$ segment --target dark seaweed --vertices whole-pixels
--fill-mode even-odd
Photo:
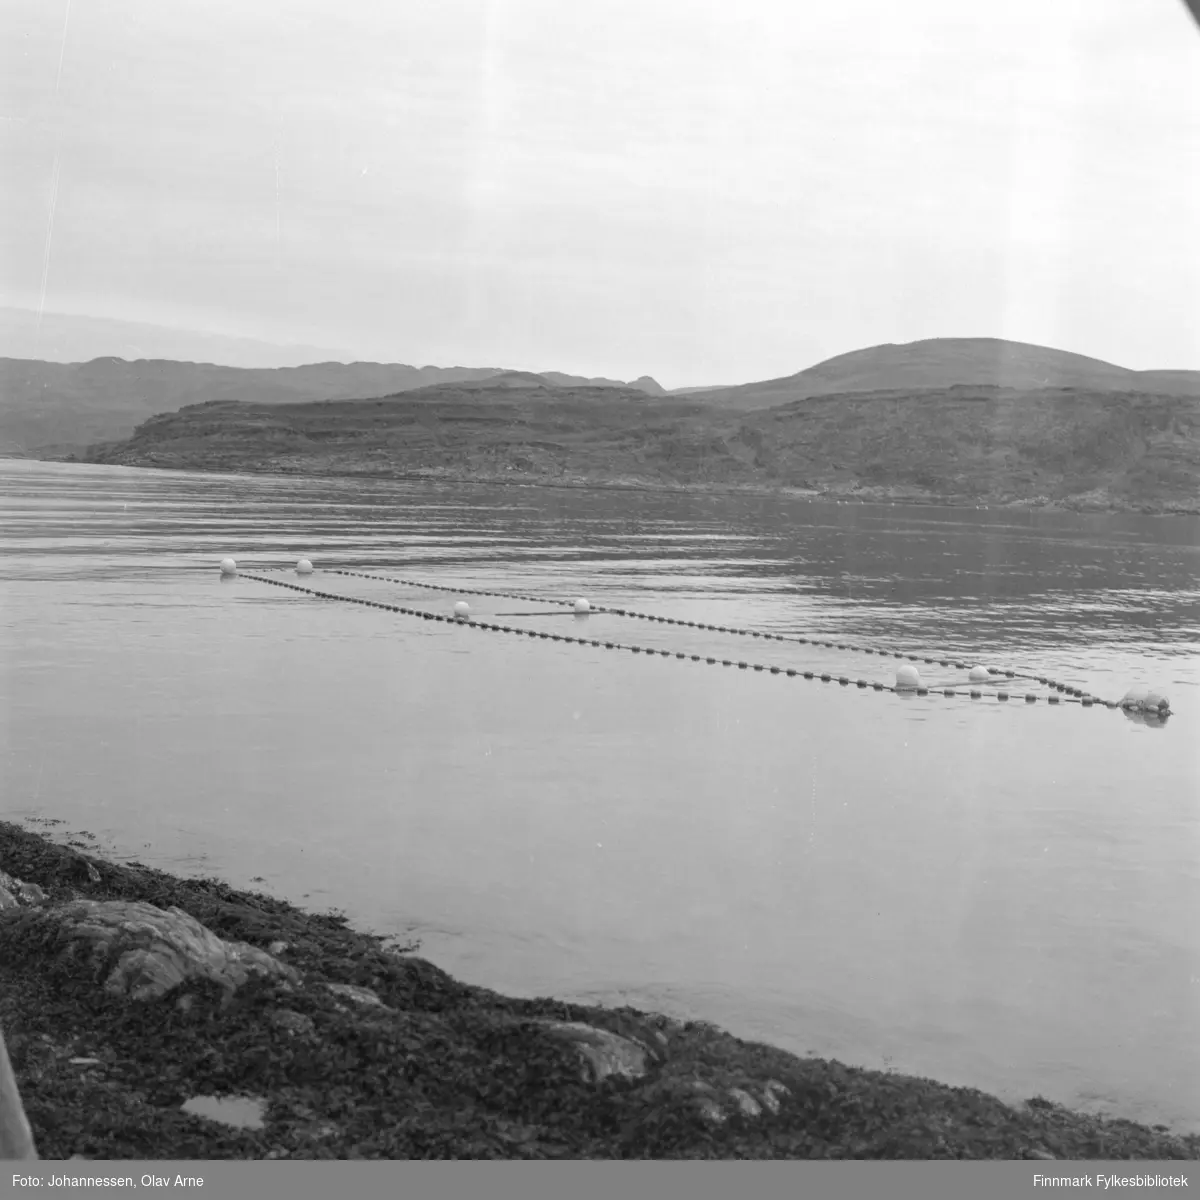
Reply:
[[[0,870],[44,888],[53,900],[122,898],[181,908],[223,937],[265,948],[278,939],[289,943],[281,958],[303,972],[301,988],[255,979],[231,996],[208,984],[141,1004],[107,996],[91,977],[63,973],[47,940],[25,939],[20,915],[6,917],[0,978],[0,1019],[40,1154],[47,1158],[143,1159],[332,1158],[759,1158],[1007,1159],[1037,1156],[1089,1159],[1200,1158],[1200,1137],[1176,1138],[1159,1129],[1072,1113],[1038,1097],[1018,1109],[977,1091],[815,1059],[740,1040],[702,1022],[680,1025],[635,1010],[586,1007],[548,998],[521,1001],[458,982],[432,964],[350,927],[342,915],[306,913],[283,901],[234,889],[218,881],[180,879],[141,865],[111,863],[0,821]],[[545,1018],[584,1022],[635,1038],[653,1050],[651,1070],[640,1080],[585,1081],[574,1053],[537,1022]],[[789,1089],[779,1112],[710,1123],[696,1106],[696,1081],[722,1090],[777,1079]],[[268,1098],[264,1129],[242,1131],[179,1111],[191,1095],[257,1094]],[[370,987],[393,1011],[353,1005],[318,986],[323,981]]]

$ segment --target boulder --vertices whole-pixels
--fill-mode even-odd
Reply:
[[[742,1114],[748,1117],[757,1117],[762,1115],[762,1106],[759,1101],[746,1090],[739,1087],[733,1087],[728,1090],[728,1094]]]
[[[783,1097],[791,1094],[789,1089],[779,1081],[769,1078],[762,1086],[763,1100],[764,1104],[772,1114],[779,1114]]]
[[[780,1113],[783,1099],[791,1094],[790,1088],[775,1078],[757,1079],[744,1072],[717,1068],[703,1068],[706,1077],[701,1078],[686,1049],[677,1063],[667,1053],[668,1034],[677,1035],[684,1027],[678,1022],[660,1018],[661,1028],[653,1032],[657,1044],[583,1023],[543,1020],[538,1023],[550,1034],[573,1048],[580,1058],[583,1080],[598,1083],[613,1075],[644,1082],[639,1085],[644,1099],[652,1103],[681,1099],[693,1107],[703,1119],[713,1124],[721,1124],[734,1115],[753,1120]],[[694,1021],[689,1028],[694,1036],[703,1039],[705,1032],[719,1033],[716,1027]]]
[[[322,985],[331,993],[349,1000],[358,1005],[366,1007],[374,1007],[391,1011],[388,1005],[386,1005],[374,991],[368,988],[349,984],[327,982]]]
[[[183,1103],[180,1111],[235,1128],[254,1130],[263,1128],[267,1105],[266,1099],[256,1096],[234,1095],[204,1095],[193,1097]]]
[[[37,906],[46,902],[48,896],[38,885],[22,881],[0,870],[0,910],[9,908]]]
[[[583,1079],[599,1082],[613,1074],[636,1080],[648,1072],[651,1055],[647,1047],[639,1042],[581,1022],[540,1021],[550,1035],[571,1045],[580,1056]]]
[[[272,1012],[269,1018],[272,1025],[285,1031],[289,1034],[309,1037],[315,1035],[315,1025],[311,1017],[290,1009],[279,1009]]]
[[[86,973],[103,982],[105,992],[139,1001],[158,998],[187,981],[202,980],[215,982],[231,993],[252,975],[274,977],[298,984],[299,974],[266,952],[245,943],[226,942],[177,907],[164,910],[142,901],[95,901],[83,899],[28,910],[8,909],[0,912],[0,951],[19,951],[37,947],[53,956],[60,969]]]
[[[722,1124],[735,1114],[750,1119],[761,1118],[765,1110],[774,1116],[780,1114],[782,1098],[791,1094],[787,1086],[775,1079],[759,1080],[744,1079],[731,1086],[729,1073],[718,1071],[713,1082],[690,1075],[669,1071],[647,1091],[647,1097],[663,1101],[671,1097],[681,1098],[690,1103],[702,1118],[713,1124]]]

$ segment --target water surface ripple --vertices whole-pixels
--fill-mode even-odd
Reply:
[[[109,852],[178,871],[214,874],[421,941],[423,953],[462,978],[514,993],[621,1002],[702,1017],[791,1049],[1195,1130],[1200,1128],[1200,727],[1200,523],[1193,519],[843,505],[764,498],[200,475],[0,460],[0,771],[7,818],[61,818]],[[1138,683],[1167,691],[1175,715],[1158,727],[1106,709],[909,696],[469,629],[218,576],[216,562],[231,553],[246,571],[274,573],[303,555],[331,567],[467,588],[569,598],[700,622],[1031,670],[1111,699]],[[891,682],[896,660],[596,613],[584,618],[508,598],[468,596],[480,620]],[[370,579],[319,574],[310,586],[448,615],[458,594]]]

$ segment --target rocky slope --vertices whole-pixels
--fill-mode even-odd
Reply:
[[[1053,504],[1094,509],[1200,512],[1200,397],[1061,388],[1020,391],[990,386],[884,391],[810,398],[742,414],[690,396],[654,398],[633,389],[547,386],[514,375],[497,387],[487,380],[416,390],[376,400],[270,405],[211,401],[146,421],[126,443],[93,449],[89,461],[187,469],[399,476],[430,474],[467,478],[571,483],[786,488],[877,498],[996,504]]]
[[[459,983],[425,960],[349,928],[341,917],[303,913],[286,903],[207,880],[183,880],[137,864],[117,865],[89,855],[80,834],[65,846],[0,821],[0,1021],[37,1150],[46,1159],[572,1158],[1195,1159],[1200,1138],[1068,1112],[1036,1096],[1016,1108],[976,1091],[809,1058],[732,1037],[710,1025],[635,1011],[575,1005],[549,998],[518,1000]],[[230,1125],[219,1106],[231,1102],[254,1117]]]

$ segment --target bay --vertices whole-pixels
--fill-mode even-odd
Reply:
[[[204,475],[0,459],[0,799],[5,817],[87,832],[101,851],[185,874],[214,874],[421,944],[421,953],[462,979],[508,992],[637,1005],[701,1019],[794,1050],[1191,1130],[1200,1129],[1200,726],[1200,523],[1196,519],[844,504],[773,497]],[[1167,692],[1174,715],[1157,726],[1100,706],[1052,705],[1036,679],[1006,680],[1014,699],[898,695],[853,685],[894,680],[897,652],[1045,675],[1114,701],[1135,683]],[[671,652],[670,658],[503,633],[315,598],[247,578],[248,573],[447,616],[465,598],[478,620]],[[827,648],[595,612],[581,618],[550,602],[577,597],[646,614],[836,643]],[[962,685],[962,670],[919,662],[927,682]],[[330,574],[334,567],[451,589]],[[720,666],[722,658],[779,667],[781,674]],[[216,563],[231,553],[243,574],[222,581]],[[319,568],[308,581],[289,570],[302,554]],[[546,604],[475,593],[533,593]]]

